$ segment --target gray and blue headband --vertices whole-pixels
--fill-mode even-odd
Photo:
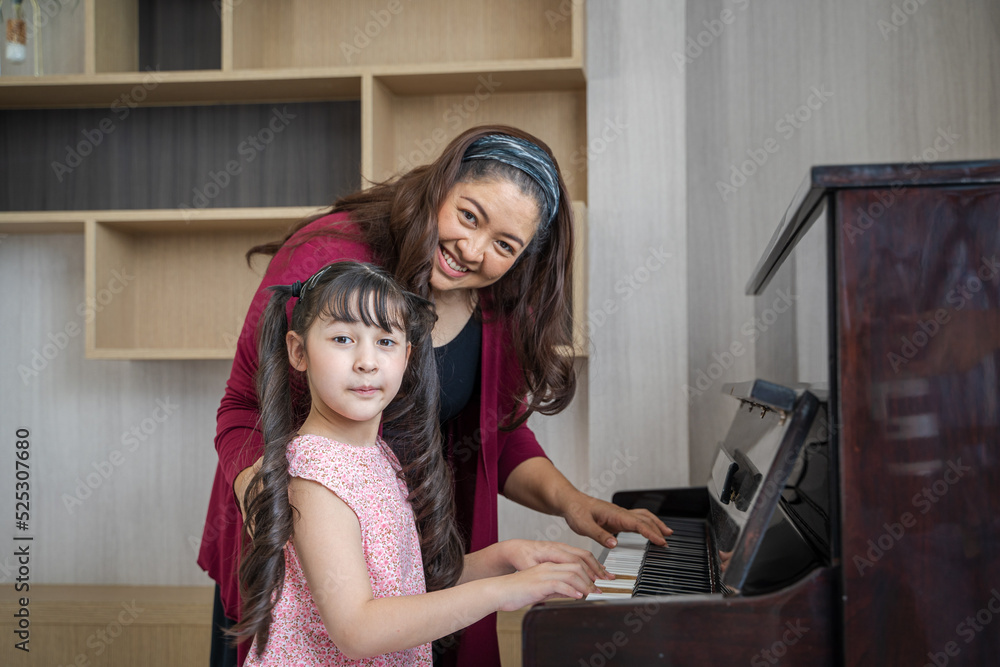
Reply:
[[[477,160],[495,160],[509,165],[525,173],[539,185],[543,193],[546,209],[542,227],[547,227],[556,216],[559,204],[559,181],[555,165],[547,153],[534,143],[514,136],[501,134],[490,134],[482,137],[473,142],[466,151],[462,161]]]

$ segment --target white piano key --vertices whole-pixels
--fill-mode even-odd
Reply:
[[[589,594],[585,599],[585,601],[605,600],[626,599],[631,599],[631,593],[595,593],[593,594]]]
[[[622,589],[633,590],[635,583],[635,579],[617,579],[611,580],[599,579],[594,583],[597,587],[602,589],[607,588]]]
[[[648,541],[645,537],[637,533],[626,533],[622,532],[616,537],[617,541],[616,549],[623,547],[637,547],[641,549],[644,549]]]

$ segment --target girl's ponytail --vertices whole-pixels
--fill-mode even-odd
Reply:
[[[395,452],[402,466],[401,474],[409,489],[409,497],[420,537],[427,589],[433,591],[453,586],[461,576],[464,563],[464,547],[456,524],[451,471],[444,458],[442,437],[439,426],[439,382],[431,335],[437,317],[433,304],[420,296],[406,292],[404,296],[408,311],[407,339],[411,344],[411,355],[398,396],[383,413],[383,431],[385,439]]]
[[[289,477],[286,447],[295,435],[298,423],[290,389],[290,368],[286,343],[288,324],[286,316],[287,303],[292,297],[292,287],[284,285],[276,285],[269,288],[273,293],[260,321],[257,333],[259,364],[255,379],[261,407],[261,421],[264,449],[262,465],[249,484],[245,494],[246,519],[243,528],[253,536],[241,559],[239,573],[241,585],[241,620],[229,632],[239,640],[256,636],[258,655],[264,651],[268,640],[273,608],[280,596],[285,574],[284,547],[293,534],[292,508],[288,497]]]

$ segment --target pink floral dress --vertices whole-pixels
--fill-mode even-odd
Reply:
[[[290,443],[287,453],[290,475],[319,482],[337,494],[357,515],[373,594],[375,598],[419,594],[426,591],[419,541],[405,483],[396,476],[399,462],[381,438],[375,446],[361,447],[343,444],[318,435],[301,435]],[[431,647],[428,643],[412,649],[354,661],[344,656],[329,637],[309,589],[293,544],[290,540],[285,549],[285,579],[283,592],[274,609],[269,641],[261,658],[256,657],[257,643],[255,639],[245,666],[294,665],[431,665]]]

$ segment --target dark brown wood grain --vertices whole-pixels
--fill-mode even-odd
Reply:
[[[1000,184],[968,186],[960,180],[931,186],[888,189],[859,188],[835,191],[837,339],[841,475],[845,656],[848,665],[995,664],[1000,657],[1000,552],[1000,270]],[[969,171],[1000,173],[996,163],[949,170],[954,176]]]
[[[550,603],[535,607],[523,619],[523,663],[525,667],[627,665],[670,665],[674,666],[749,665],[755,667],[774,664],[822,666],[836,664],[836,571],[822,567],[798,583],[780,592],[753,597],[656,597],[589,603]]]
[[[850,165],[813,166],[800,184],[791,202],[747,284],[746,294],[759,294],[793,250],[797,242],[815,220],[824,204],[830,201],[829,194],[838,189],[863,188],[883,188],[895,192],[903,188],[918,187],[1000,183],[1000,161],[920,162]]]
[[[808,178],[813,186],[830,190],[842,188],[926,187],[938,185],[949,187],[979,183],[1000,183],[1000,161],[992,160],[937,162],[927,162],[919,160],[903,163],[815,166],[811,169]],[[940,137],[946,141],[947,137]]]

